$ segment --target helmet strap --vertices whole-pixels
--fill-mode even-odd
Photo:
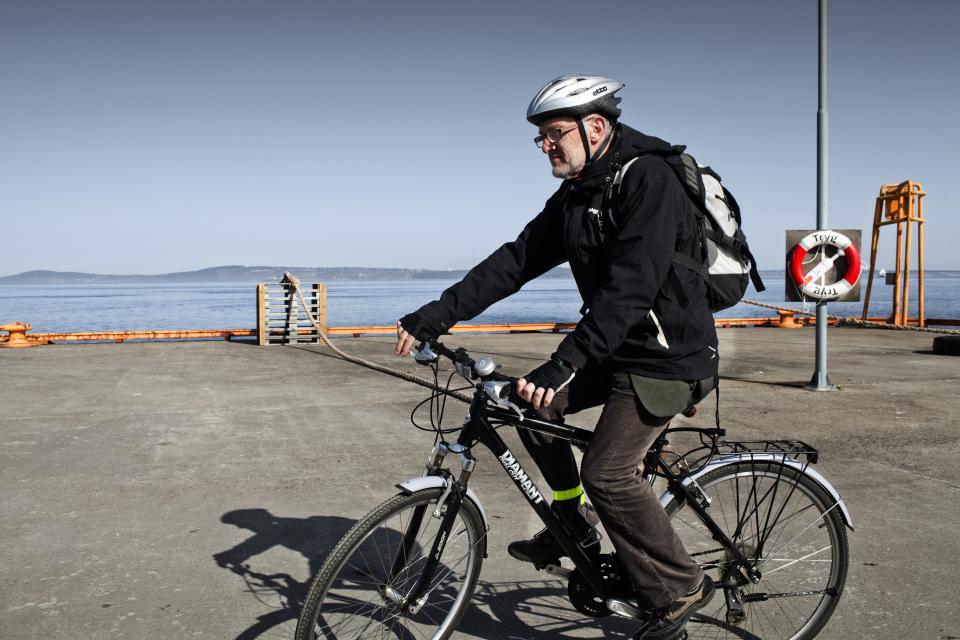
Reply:
[[[613,126],[609,127],[604,139],[598,148],[596,153],[594,155],[590,160],[591,163],[595,161],[602,155],[606,152],[612,140],[613,134]]]
[[[587,166],[594,160],[591,155],[589,143],[582,117],[577,116],[576,119],[578,129],[585,152],[585,158],[587,158]]]
[[[605,152],[608,147],[612,137],[613,127],[609,126],[604,139],[595,153],[591,154],[590,149],[589,140],[584,126],[582,117],[577,116],[576,120],[581,139],[585,152],[586,162],[585,167],[589,166],[594,162]]]

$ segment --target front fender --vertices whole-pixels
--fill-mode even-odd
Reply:
[[[852,530],[854,529],[849,511],[838,491],[817,470],[790,457],[771,453],[751,452],[718,455],[695,474],[682,480],[685,486],[709,472],[724,466],[747,462],[770,462],[784,465],[795,469],[810,478],[835,500],[840,511],[845,525]],[[664,508],[673,499],[673,495],[668,491],[660,496],[660,503]]]
[[[422,490],[432,488],[445,488],[447,480],[441,476],[432,475],[412,478],[396,484],[396,487],[405,493],[410,494]],[[488,532],[490,529],[490,524],[482,504],[477,496],[472,489],[468,488],[466,494],[466,498],[470,500],[477,509],[483,520],[484,530]]]

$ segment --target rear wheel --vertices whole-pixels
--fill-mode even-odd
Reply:
[[[472,503],[464,500],[443,548],[440,561],[426,591],[426,600],[414,614],[406,598],[418,583],[427,557],[439,532],[442,514],[435,514],[437,502],[443,492],[443,488],[431,488],[391,498],[358,522],[335,547],[322,566],[308,592],[296,631],[296,640],[398,639],[403,640],[425,639],[444,640],[454,631],[465,611],[478,579],[486,541],[482,518]]]
[[[837,604],[845,582],[848,560],[846,531],[836,502],[812,479],[793,468],[776,463],[743,462],[720,467],[696,480],[710,502],[708,512],[762,576],[757,584],[741,579],[736,587],[722,588],[723,582],[734,562],[733,554],[721,547],[692,510],[675,499],[665,507],[687,550],[717,583],[717,591],[712,601],[691,618],[685,629],[690,640],[724,638],[778,640],[802,640],[813,638],[826,623]],[[743,614],[727,604],[731,599],[743,601]]]

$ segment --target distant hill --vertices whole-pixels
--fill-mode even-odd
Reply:
[[[0,284],[97,284],[120,283],[185,283],[208,282],[248,282],[255,283],[278,281],[286,270],[306,282],[326,282],[342,280],[404,280],[427,279],[459,279],[465,274],[467,270],[437,270],[343,267],[325,267],[315,268],[303,267],[259,266],[251,267],[233,265],[214,267],[193,271],[151,275],[132,275],[98,274],[36,270],[0,278]],[[569,268],[557,267],[544,276],[566,278],[571,278]]]

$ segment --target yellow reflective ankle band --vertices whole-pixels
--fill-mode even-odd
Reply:
[[[580,485],[575,488],[562,491],[553,491],[553,500],[555,501],[572,500],[570,499],[580,498],[581,505],[585,501],[584,492],[582,485]]]

